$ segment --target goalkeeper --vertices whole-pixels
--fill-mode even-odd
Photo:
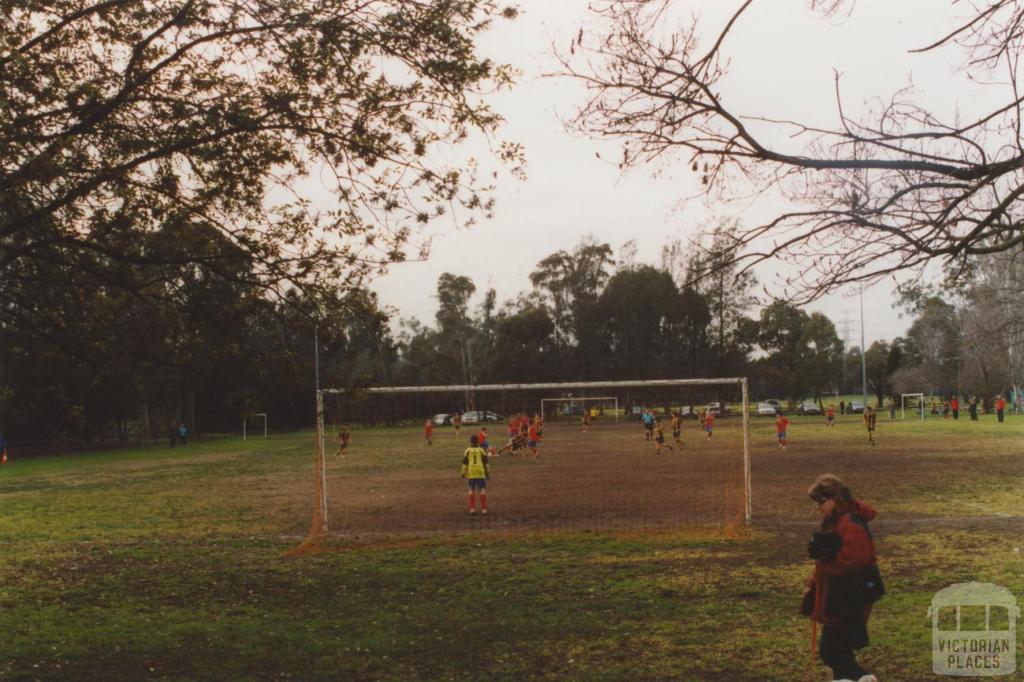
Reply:
[[[468,501],[469,511],[471,515],[476,513],[475,493],[479,489],[480,497],[480,513],[484,515],[488,513],[487,505],[486,484],[489,474],[489,459],[486,451],[480,447],[480,441],[478,435],[472,435],[470,439],[470,447],[465,450],[460,471],[460,476],[468,481]]]

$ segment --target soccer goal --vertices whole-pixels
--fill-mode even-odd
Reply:
[[[540,415],[544,421],[566,417],[580,416],[586,410],[596,409],[601,417],[609,413],[617,423],[619,415],[619,404],[617,396],[600,396],[596,397],[584,396],[565,396],[567,397],[547,398],[542,398]]]
[[[380,387],[357,389],[321,388],[316,394],[316,500],[310,539],[328,532],[343,534],[469,532],[484,528],[519,531],[705,527],[724,529],[752,522],[748,388],[746,378],[725,378],[567,383]],[[584,430],[577,419],[541,420],[536,448],[506,448],[526,419],[532,420],[539,405],[546,412],[571,395],[575,404],[585,397],[621,405],[643,405],[660,420],[649,432],[640,418],[602,419]],[[491,512],[487,517],[468,516],[466,482],[459,479],[459,467],[471,435],[488,441],[492,453],[488,491]],[[734,407],[714,423],[713,438],[680,407],[717,401]]]
[[[247,423],[250,418],[262,418],[263,434],[263,438],[267,439],[268,435],[267,426],[267,413],[253,413],[242,419],[242,431],[243,441],[247,439]]]
[[[921,420],[925,420],[925,402],[923,393],[905,393],[901,395],[901,418],[906,419],[906,410],[908,403],[908,399],[916,398],[918,407],[917,408]]]

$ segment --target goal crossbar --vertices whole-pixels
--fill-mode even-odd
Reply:
[[[387,394],[450,393],[505,391],[611,389],[736,385],[741,389],[745,511],[745,522],[749,527],[752,517],[752,495],[749,426],[749,398],[748,381],[746,377],[642,380],[509,384],[371,387],[361,388],[317,388],[316,393],[316,406],[318,457],[318,476],[320,480],[319,501],[319,513],[322,533],[328,533],[327,487],[324,411],[324,396],[350,393]]]

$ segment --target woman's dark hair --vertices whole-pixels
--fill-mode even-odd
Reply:
[[[826,500],[831,499],[842,504],[849,504],[852,500],[852,494],[849,488],[837,477],[831,474],[824,474],[817,478],[808,491],[808,496],[815,502],[819,504]]]

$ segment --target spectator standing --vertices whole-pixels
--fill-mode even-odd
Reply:
[[[971,421],[978,421],[978,400],[976,396],[972,396],[968,404],[969,412],[970,417]]]
[[[959,410],[960,406],[958,398],[955,394],[950,401],[950,407],[952,414],[954,420],[958,420]]]
[[[841,400],[839,404],[839,407],[840,415],[845,415],[846,404],[845,401]]]
[[[178,433],[180,444],[183,447],[187,445],[188,429],[184,422],[180,422],[178,429]]]
[[[1006,402],[1003,396],[999,395],[996,399],[995,404],[996,413],[998,422],[1001,423],[1004,421],[1004,417]]]
[[[820,531],[814,534],[808,548],[809,557],[815,560],[815,567],[804,594],[802,612],[822,627],[819,649],[820,658],[832,671],[833,679],[863,682],[877,682],[877,678],[857,663],[855,652],[869,644],[867,625],[873,605],[884,593],[873,539],[868,523],[876,517],[876,511],[871,505],[854,498],[848,487],[836,477],[827,473],[817,479],[807,492],[821,516]]]

